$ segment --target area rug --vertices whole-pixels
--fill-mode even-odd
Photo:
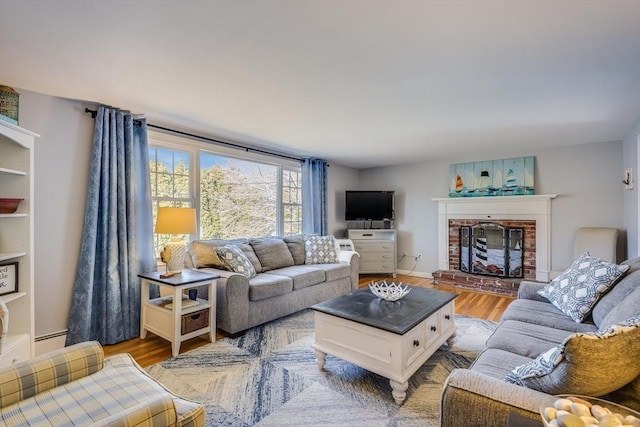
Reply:
[[[482,349],[486,340],[495,327],[494,322],[456,315],[457,332],[451,343],[443,345],[410,379],[406,399],[402,405],[397,405],[391,395],[391,388],[387,379],[335,357],[327,356],[324,373],[317,368],[313,351],[310,346],[313,340],[313,311],[306,310],[249,330],[241,336],[234,338],[225,338],[149,367],[147,371],[177,395],[205,403],[207,426],[279,426],[395,426],[439,426],[439,401],[443,383],[452,369],[468,367]]]

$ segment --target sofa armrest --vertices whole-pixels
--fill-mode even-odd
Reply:
[[[177,426],[177,415],[171,394],[153,396],[149,400],[137,404],[117,414],[111,415],[93,424],[92,427],[111,426],[117,425],[131,427]]]
[[[351,270],[350,277],[351,279],[351,290],[357,290],[359,286],[359,256],[358,252],[354,251],[347,251],[343,250],[338,253],[338,258],[339,262],[345,262],[351,265]]]
[[[57,350],[48,353],[31,359],[16,363],[11,366],[0,369],[0,407],[5,407],[34,395],[92,374],[102,369],[104,365],[104,355],[102,347],[98,342],[91,341],[81,343]]]
[[[212,268],[203,268],[198,271],[216,274],[220,276],[216,281],[216,307],[217,327],[225,331],[232,333],[238,332],[247,328],[249,316],[249,279],[241,274],[225,270],[220,270]]]
[[[547,283],[527,281],[523,281],[519,284],[517,299],[525,299],[545,302],[549,302],[546,298],[538,294],[537,291],[545,287]]]
[[[551,401],[553,397],[547,394],[505,382],[468,369],[454,369],[445,382],[441,398],[440,413],[441,427],[471,427],[506,426],[509,413],[516,413],[536,420],[540,419],[539,410],[542,405]]]

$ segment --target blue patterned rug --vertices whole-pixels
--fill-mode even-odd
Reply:
[[[320,426],[439,426],[439,403],[442,384],[452,369],[468,367],[482,349],[486,340],[496,326],[493,322],[456,315],[457,333],[450,346],[444,345],[410,378],[406,401],[399,407],[392,398],[390,385],[387,379],[332,356],[327,357],[324,373],[319,371],[311,345],[313,338],[313,311],[306,310],[249,330],[240,337],[223,339],[149,367],[147,371],[177,395],[205,403],[207,426],[303,426],[307,427]]]

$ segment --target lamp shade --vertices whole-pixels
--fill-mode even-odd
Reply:
[[[162,234],[194,234],[196,231],[196,212],[195,208],[158,207],[155,229],[155,233]]]

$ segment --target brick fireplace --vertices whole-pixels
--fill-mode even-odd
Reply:
[[[526,280],[548,281],[550,272],[550,236],[551,201],[557,195],[451,198],[433,199],[438,202],[439,209],[438,230],[438,244],[439,270],[433,273],[434,282],[443,283],[451,286],[515,296],[520,282]],[[523,278],[494,277],[467,273],[460,271],[460,228],[488,222],[505,227],[518,227],[524,229],[523,268]]]

